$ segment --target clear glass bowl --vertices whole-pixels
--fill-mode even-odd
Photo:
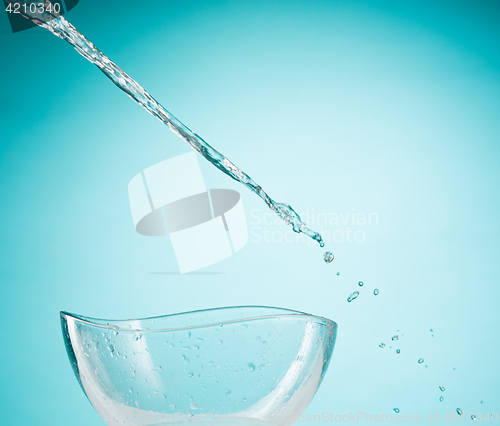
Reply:
[[[61,312],[62,328],[67,351],[76,376],[83,390],[96,410],[108,425],[158,426],[189,423],[193,424],[242,425],[292,425],[306,408],[322,381],[331,357],[337,333],[337,324],[330,320],[287,309],[249,306],[205,310],[137,320],[102,320]]]

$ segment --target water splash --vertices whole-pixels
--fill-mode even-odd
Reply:
[[[325,263],[331,263],[334,259],[334,255],[330,252],[328,251],[324,253],[324,259]]]
[[[354,300],[359,296],[359,292],[357,291],[355,292],[353,292],[347,299],[348,302],[350,302]]]
[[[53,33],[73,46],[78,53],[95,65],[120,89],[148,112],[167,126],[214,166],[233,179],[245,186],[261,198],[273,212],[277,214],[285,223],[291,225],[295,233],[302,233],[318,242],[321,248],[325,246],[320,234],[308,228],[297,213],[289,204],[276,202],[247,174],[186,126],[168,111],[134,80],[105,55],[101,51],[62,16],[55,12],[50,2],[45,0],[46,8],[36,8],[35,13],[31,13],[29,6],[21,15]],[[21,0],[16,2],[30,6],[25,0]],[[11,4],[11,0],[6,1]]]

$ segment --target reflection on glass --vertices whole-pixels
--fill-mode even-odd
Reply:
[[[191,312],[137,320],[99,320],[61,312],[61,319],[66,348],[78,381],[93,406],[108,425],[156,426],[188,423],[195,424],[248,425],[292,425],[311,401],[323,378],[330,360],[336,337],[337,325],[331,320],[285,309],[266,307],[232,307]]]

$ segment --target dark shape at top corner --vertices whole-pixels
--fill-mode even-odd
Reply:
[[[79,0],[66,0],[64,1],[66,8],[66,12],[67,12],[74,8],[79,2]]]
[[[11,13],[7,12],[7,8],[9,4],[8,0],[4,0],[5,9],[5,13],[7,14],[12,31],[14,33],[26,30],[38,26],[30,20],[26,18],[19,13]],[[60,15],[64,15],[64,13],[74,8],[79,2],[79,0],[50,0],[53,5],[59,4]],[[40,0],[36,1],[35,0],[31,3],[44,3],[44,0]],[[16,1],[11,0],[12,4]]]

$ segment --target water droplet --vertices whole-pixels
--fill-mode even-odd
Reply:
[[[226,396],[229,397],[232,395],[232,391],[230,390],[229,389],[226,393]]]
[[[361,288],[364,284],[363,281],[359,281],[358,284]]]
[[[192,417],[195,415],[190,411],[188,409],[187,414],[188,417]]]
[[[266,346],[267,344],[266,340],[265,342],[264,340],[262,343],[262,346]]]
[[[394,341],[395,341],[399,340],[399,336],[397,335],[393,335],[391,339]]]
[[[175,344],[174,343],[170,343],[169,346],[169,348],[174,348]]]
[[[443,393],[445,391],[445,387],[443,386],[439,386],[439,388]]]
[[[223,344],[223,341],[220,339],[219,338],[217,342],[219,345]]]
[[[198,345],[194,345],[194,349],[197,350],[199,350],[200,347]]]
[[[380,343],[379,346],[381,348],[385,348],[386,345],[384,343]]]
[[[476,420],[476,416],[473,414],[471,414],[470,418],[472,421]]]
[[[442,395],[439,399],[440,402],[443,402],[444,398]]]
[[[433,332],[433,329],[430,329],[430,332]]]
[[[339,276],[340,274],[340,272],[336,272],[338,273],[335,275]]]
[[[186,335],[187,338],[190,338],[192,334],[191,333],[189,330]]]
[[[190,407],[194,410],[202,410],[202,408],[193,403],[190,403]]]
[[[399,413],[400,412],[399,408],[394,408],[394,410],[393,408],[394,412]]]
[[[188,375],[189,378],[192,378],[194,374],[192,373],[194,372],[189,372]]]
[[[422,359],[421,357],[418,361],[419,364],[422,364],[424,361],[423,357]]]
[[[253,363],[249,363],[247,366],[249,372],[253,372],[255,369],[255,365]]]
[[[139,335],[135,335],[135,339],[133,340],[137,341],[141,339],[142,338],[142,334],[137,334]]]
[[[484,401],[480,401],[480,404],[483,405],[484,403]]]
[[[355,292],[353,292],[347,299],[348,302],[352,302],[354,300],[359,296],[359,292],[357,291]]]
[[[327,263],[331,263],[334,259],[334,255],[330,252],[328,251],[324,253],[324,261]]]
[[[379,290],[378,289],[374,289],[374,290],[373,294],[376,295],[378,295],[379,294]]]
[[[396,349],[396,353],[399,354],[401,352],[400,349]]]
[[[459,408],[456,409],[457,414],[461,416],[462,414],[463,416],[463,411]]]

